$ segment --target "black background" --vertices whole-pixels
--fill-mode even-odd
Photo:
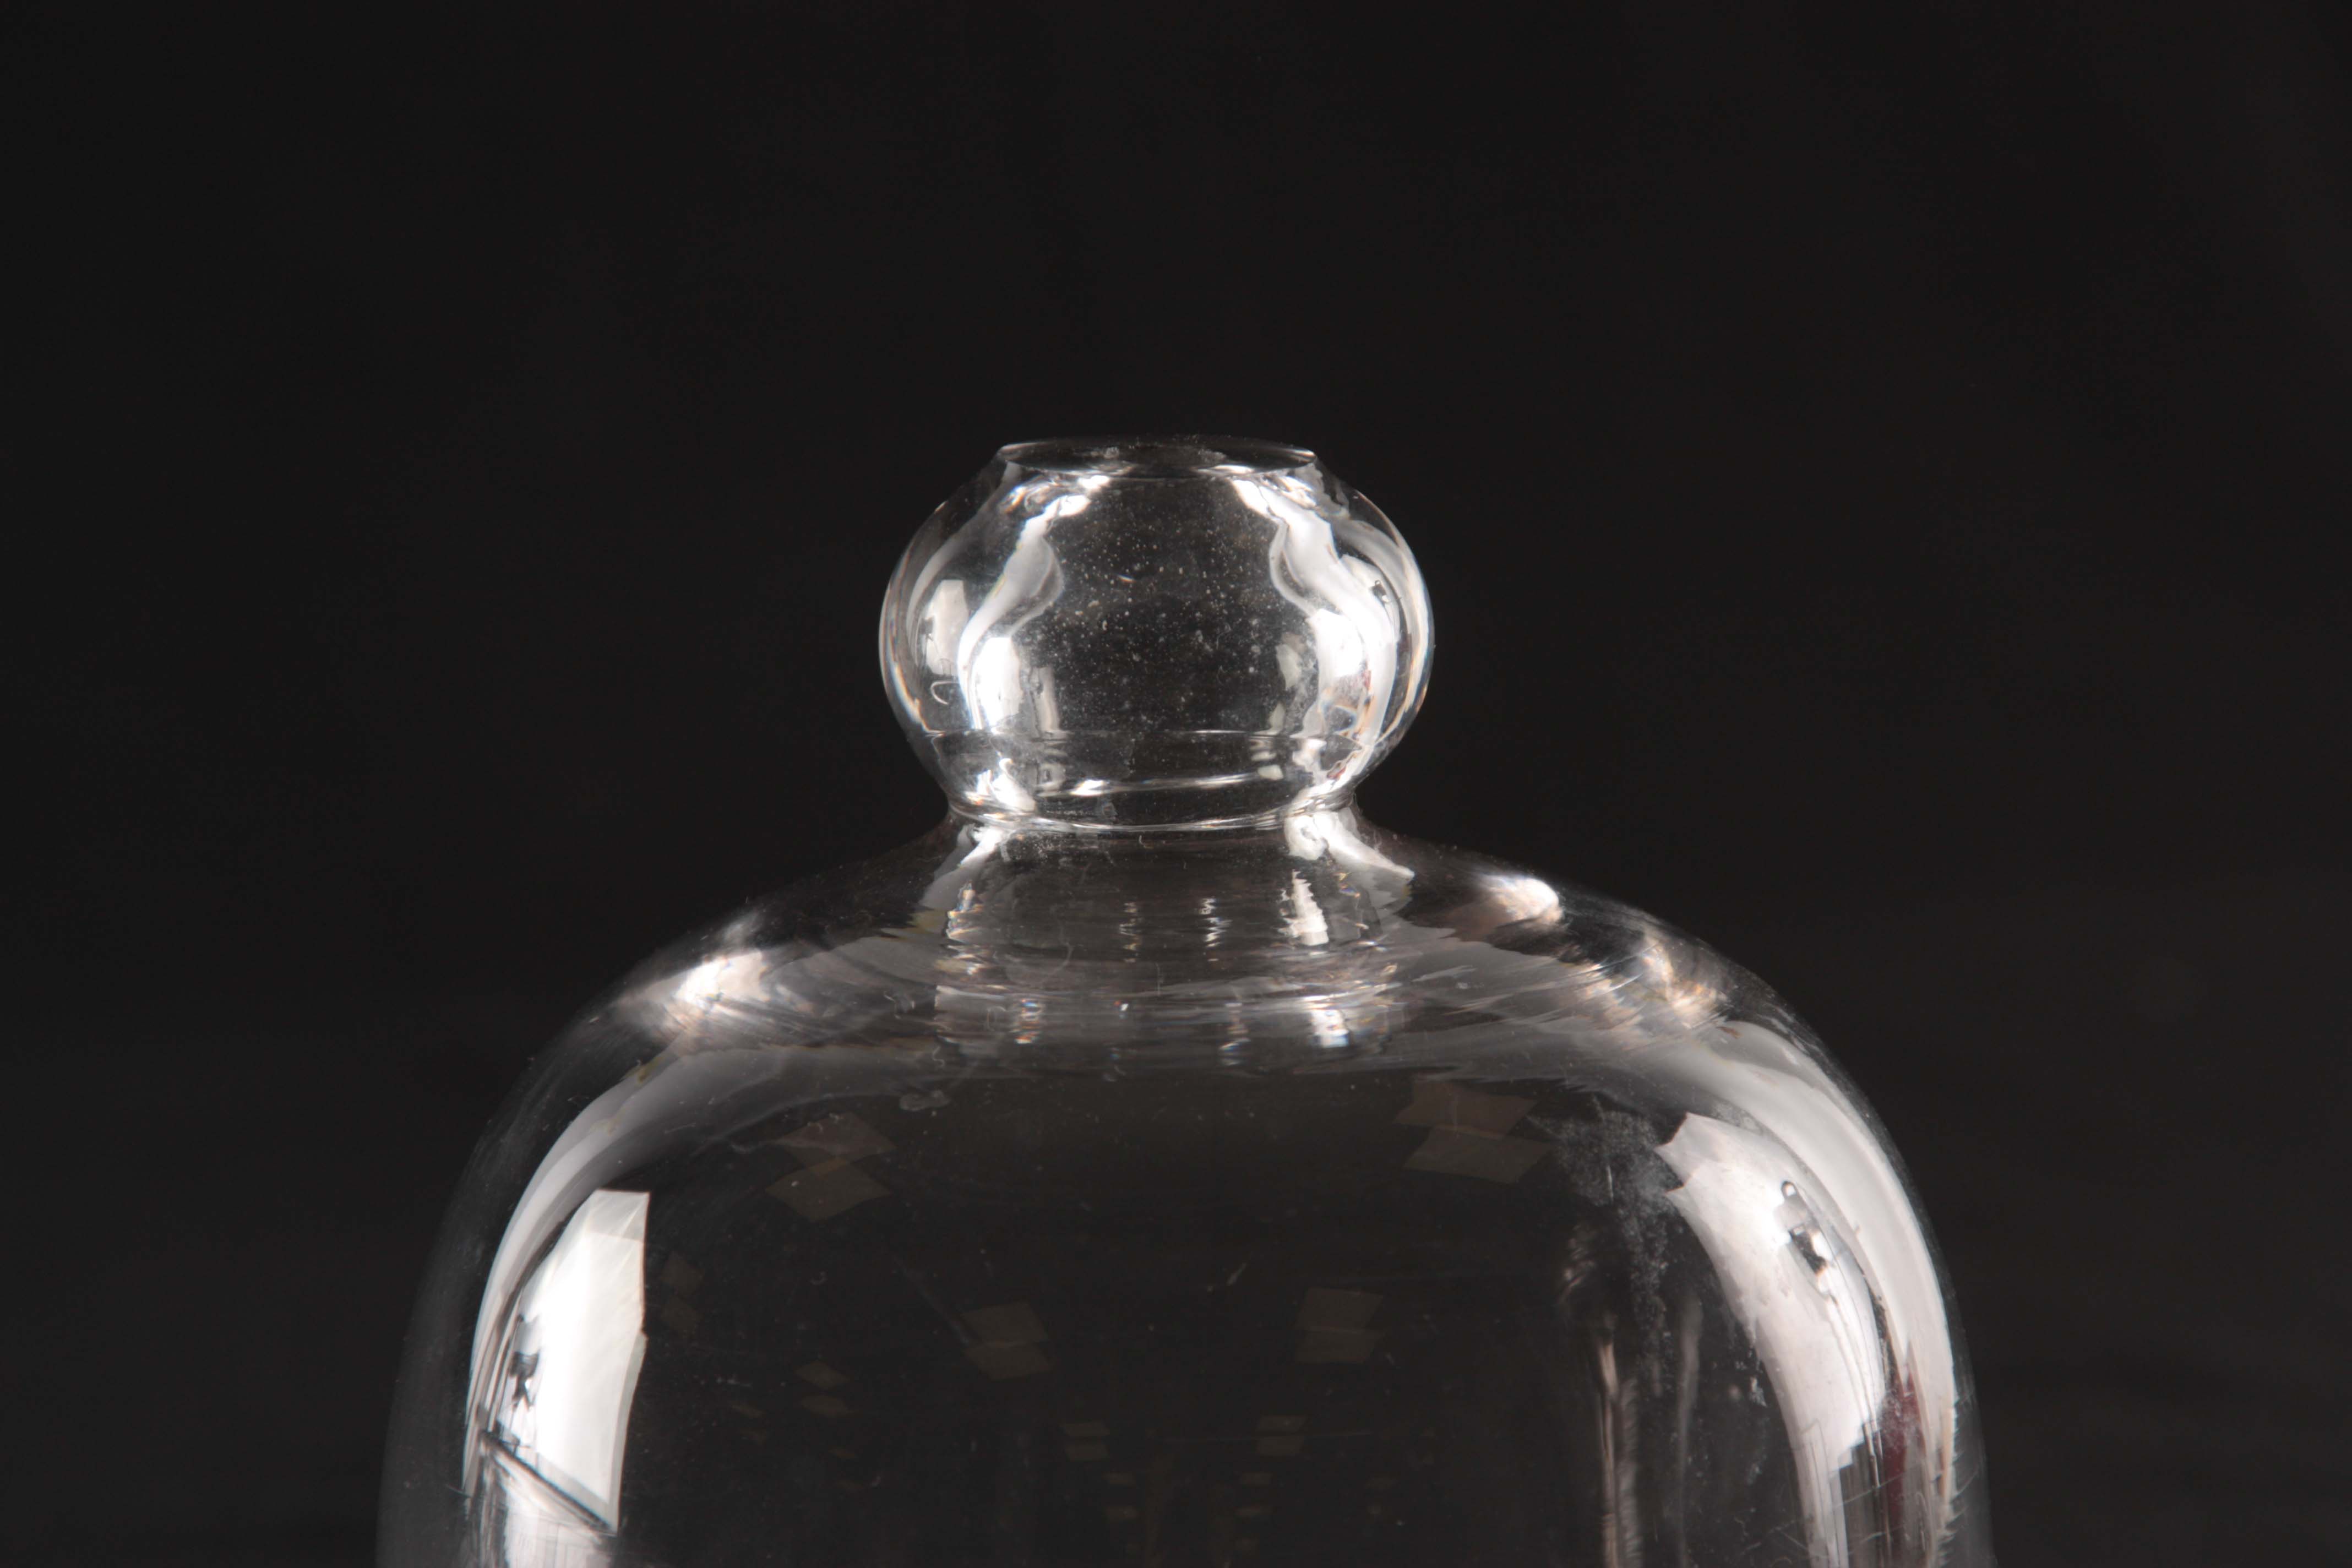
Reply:
[[[1760,969],[1816,1022],[1886,1116],[1944,1240],[1976,1354],[2005,1564],[2352,1562],[2352,1265],[2347,1259],[2344,523],[2352,496],[2352,31],[2326,7],[1674,4],[1526,10],[947,6],[22,9],[0,55],[9,214],[5,432],[16,822],[7,943],[22,963],[11,1110],[21,1158],[6,1316],[4,1554],[18,1561],[344,1563],[366,1560],[383,1422],[409,1292],[465,1151],[529,1051],[635,956],[756,890],[912,837],[939,811],[875,681],[873,613],[906,536],[1001,441],[1063,432],[1221,429],[1310,444],[1399,520],[1429,577],[1440,629],[1432,700],[1364,800],[1383,823],[1548,867],[1653,908]]]

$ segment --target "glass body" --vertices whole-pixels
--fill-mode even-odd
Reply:
[[[586,1013],[535,1065],[477,1152],[421,1297],[388,1458],[382,1559],[388,1564],[1990,1564],[1969,1379],[1929,1240],[1871,1113],[1803,1027],[1758,980],[1660,921],[1568,883],[1370,826],[1347,794],[1411,718],[1427,660],[1427,610],[1409,556],[1384,520],[1300,452],[1234,442],[1011,447],[918,537],[885,610],[885,667],[913,734],[958,809],[904,849],[787,888],[656,957]],[[1173,550],[1196,579],[1122,607],[1139,557]],[[1137,637],[1171,655],[1152,678],[1100,674]]]

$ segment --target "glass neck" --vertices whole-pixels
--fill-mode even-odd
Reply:
[[[1328,798],[1291,799],[1275,806],[1210,816],[1175,815],[1174,807],[1181,805],[1197,813],[1205,803],[1197,792],[1155,798],[1148,795],[1111,797],[1100,802],[1045,802],[1028,811],[1003,811],[969,801],[950,800],[950,819],[966,837],[1010,847],[1017,841],[1045,847],[1077,839],[1142,848],[1178,851],[1199,848],[1213,841],[1228,847],[1255,840],[1314,855],[1334,839],[1358,840],[1370,828],[1355,804],[1352,791],[1341,791]],[[1239,798],[1216,803],[1239,807],[1251,804]]]

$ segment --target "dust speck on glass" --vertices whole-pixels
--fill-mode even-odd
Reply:
[[[1925,1225],[1870,1111],[1804,1026],[1754,976],[1660,921],[1571,883],[1376,827],[1351,792],[1410,723],[1429,670],[1431,611],[1412,555],[1389,521],[1307,451],[1258,441],[1165,437],[1008,446],[919,531],[887,593],[880,637],[887,689],[951,808],[939,827],[891,853],[789,886],[673,944],[592,1005],[533,1065],[475,1152],[420,1294],[387,1454],[380,1560],[411,1565],[1305,1563],[1984,1567],[1991,1563],[1974,1407],[1951,1307]]]

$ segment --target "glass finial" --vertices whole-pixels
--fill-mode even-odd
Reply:
[[[1390,521],[1307,451],[1265,442],[1210,437],[1045,441],[1009,446],[928,521],[906,552],[886,599],[881,632],[885,679],[916,747],[962,813],[1104,827],[1234,822],[1339,801],[1402,735],[1423,695],[1430,652],[1429,603],[1412,554]]]

